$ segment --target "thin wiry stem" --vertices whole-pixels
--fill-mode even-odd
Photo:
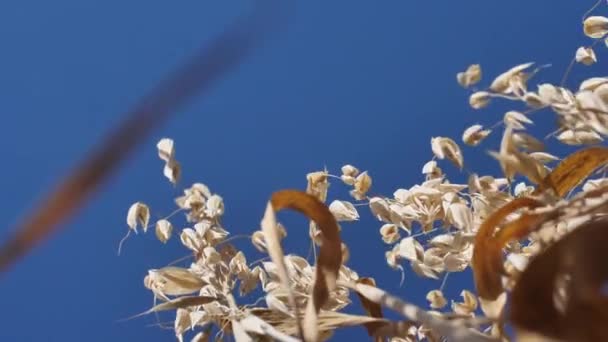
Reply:
[[[564,87],[564,86],[571,71],[573,67],[576,62],[576,58],[574,57],[573,57],[570,62],[564,73],[560,82],[560,87]]]
[[[171,266],[176,264],[180,262],[194,257],[194,255],[190,254],[183,257],[181,257],[175,260],[168,264],[168,266]]]
[[[232,235],[231,237],[217,243],[216,246],[218,246],[229,242],[238,239],[251,239],[252,237],[252,235],[242,234]]]
[[[584,22],[585,18],[601,4],[604,0],[598,0],[591,8],[584,13],[582,17],[581,22]]]
[[[443,292],[444,289],[447,282],[448,277],[450,273],[451,272],[446,272],[444,276],[441,284],[439,290]]]

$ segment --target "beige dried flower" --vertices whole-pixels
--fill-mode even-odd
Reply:
[[[435,137],[431,139],[431,147],[433,152],[437,158],[442,159],[448,159],[461,169],[462,169],[463,165],[463,158],[462,153],[459,146],[451,139],[446,137]]]
[[[355,167],[351,165],[347,164],[348,165],[345,165],[341,168],[342,174],[340,177],[342,181],[346,184],[351,186],[355,184],[355,179],[359,174],[359,170]]]
[[[580,145],[595,144],[604,140],[600,135],[593,131],[589,130],[565,130],[556,137],[560,141],[566,144],[571,145]]]
[[[335,200],[330,204],[329,209],[335,217],[337,221],[355,221],[359,219],[359,215],[356,209],[353,204],[347,201]]]
[[[469,127],[463,132],[462,139],[465,144],[472,146],[476,146],[491,133],[491,129],[484,130],[482,125],[477,124]]]
[[[174,142],[172,139],[166,138],[162,138],[157,144],[158,154],[160,159],[166,162],[174,158]]]
[[[367,171],[365,171],[357,176],[355,179],[354,188],[350,193],[355,199],[360,200],[365,199],[365,196],[372,184],[372,180]]]
[[[411,237],[403,238],[398,245],[398,249],[397,250],[400,257],[412,261],[422,261],[424,257],[424,250],[421,244],[415,238]]]
[[[306,192],[313,195],[323,202],[325,202],[329,185],[328,178],[329,173],[325,170],[326,171],[319,171],[310,173],[306,176],[308,183]]]
[[[547,104],[544,100],[540,95],[533,92],[526,92],[523,96],[523,101],[530,107],[536,109],[538,109],[546,106]]]
[[[597,59],[594,50],[590,47],[579,47],[576,52],[575,56],[575,60],[578,62],[588,66],[593,64],[597,62]]]
[[[443,176],[443,172],[441,168],[439,167],[438,166],[436,161],[435,160],[431,160],[423,165],[422,172],[422,174],[426,175],[427,180],[436,179],[436,178],[440,178]],[[397,196],[394,197],[397,198]],[[406,202],[401,202],[404,203]]]
[[[462,87],[467,88],[478,83],[481,79],[482,75],[481,68],[479,64],[473,64],[468,67],[466,71],[457,73],[457,81]]]
[[[525,129],[524,123],[525,124],[533,124],[533,121],[529,119],[526,115],[520,112],[514,111],[509,111],[505,113],[503,121],[504,121],[505,125],[510,126],[514,129]]]
[[[150,211],[147,205],[141,202],[137,202],[132,204],[128,210],[127,217],[126,221],[129,228],[136,232],[137,232],[137,226],[139,225],[145,233],[147,230],[150,218]]]
[[[489,92],[485,91],[478,91],[470,95],[469,102],[470,106],[475,109],[480,109],[486,107],[489,103],[491,99],[491,95]]]
[[[540,141],[529,134],[521,132],[515,132],[512,136],[513,142],[518,148],[532,152],[539,152],[544,150],[544,144]]]
[[[430,307],[434,309],[440,309],[444,307],[447,303],[447,301],[444,296],[441,290],[432,290],[427,293],[426,298],[428,302],[429,300]]]
[[[522,96],[526,91],[526,85],[529,75],[525,71],[531,67],[534,63],[531,62],[518,65],[512,68],[495,78],[493,82],[491,83],[490,88],[493,92],[504,94],[506,95],[511,94]]]
[[[608,78],[606,77],[592,77],[583,81],[582,81],[579,87],[579,91],[583,91],[588,90],[592,91],[596,89],[598,87],[604,84],[608,84]]]
[[[392,224],[384,224],[380,229],[380,233],[384,242],[388,244],[392,244],[398,241],[400,237],[399,230],[396,225]]]
[[[169,221],[165,219],[160,219],[162,220],[157,221],[155,227],[155,232],[157,237],[162,243],[166,243],[169,239],[171,236],[173,230],[173,226],[172,225]]]
[[[167,138],[162,138],[157,144],[159,158],[166,162],[163,170],[163,174],[169,179],[171,183],[175,184],[179,180],[181,173],[181,167],[179,163],[174,159],[175,152],[174,147],[174,140]]]
[[[603,38],[608,32],[608,18],[601,16],[590,16],[585,19],[583,23],[583,28],[586,35],[591,38]]]
[[[475,310],[477,310],[478,304],[476,297],[474,294],[467,290],[462,290],[461,295],[463,298],[463,302],[452,302],[452,309],[456,314],[465,315],[469,315],[474,314]]]

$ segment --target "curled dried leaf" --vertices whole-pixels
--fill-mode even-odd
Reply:
[[[605,323],[608,318],[608,298],[605,292],[605,285],[608,280],[608,270],[605,265],[605,261],[608,256],[608,234],[606,219],[589,222],[571,232],[532,259],[528,266],[521,275],[512,293],[510,318],[519,332],[532,332],[548,338],[566,341],[599,341],[608,340],[608,327]]]
[[[500,237],[495,237],[495,232],[505,218],[509,215],[520,209],[527,208],[535,208],[543,206],[543,203],[535,199],[527,197],[521,197],[513,200],[501,207],[493,213],[482,223],[476,236],[472,260],[472,264],[476,288],[479,296],[487,300],[495,300],[503,291],[503,287],[501,281],[501,275],[503,271],[502,250],[505,244],[512,239],[525,235],[529,230],[529,225],[537,222],[516,221],[520,223],[511,226],[506,233],[499,231]]]
[[[329,300],[329,292],[335,289],[337,280],[342,262],[342,251],[338,225],[333,213],[317,197],[295,190],[285,190],[273,193],[262,224],[268,249],[272,259],[277,265],[284,263],[281,249],[276,231],[276,221],[274,217],[274,212],[284,209],[291,209],[300,212],[316,223],[320,230],[321,245],[316,267],[316,271],[314,283],[312,290],[312,297],[308,302],[304,318],[302,336],[308,340],[316,340],[318,335],[317,318],[320,308]],[[289,279],[285,273],[282,283],[289,288]],[[295,309],[295,299],[292,304]]]
[[[604,147],[593,147],[580,150],[570,155],[560,162],[546,178],[539,185],[535,193],[539,194],[551,188],[558,196],[563,197],[572,189],[580,184],[597,169],[601,166],[605,165],[608,160],[608,148]]]

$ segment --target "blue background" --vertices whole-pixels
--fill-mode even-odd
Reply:
[[[283,188],[305,188],[305,173],[327,167],[335,174],[345,162],[369,171],[374,181],[372,192],[391,196],[395,189],[422,182],[421,166],[432,157],[429,138],[440,135],[460,139],[462,131],[472,123],[494,124],[509,106],[497,104],[482,112],[468,108],[468,93],[456,84],[455,75],[472,63],[482,63],[486,85],[494,76],[516,64],[532,61],[554,64],[539,75],[538,80],[557,83],[577,47],[590,42],[583,36],[580,21],[591,1],[359,1],[303,1],[293,6],[283,31],[209,91],[156,132],[69,225],[0,278],[2,302],[0,341],[174,341],[173,331],[147,326],[156,322],[153,316],[120,323],[116,321],[146,309],[152,304],[152,294],[142,286],[147,269],[160,267],[187,253],[175,237],[164,247],[150,234],[131,237],[118,258],[115,247],[126,231],[125,216],[130,203],[140,200],[150,204],[153,220],[173,211],[173,198],[194,181],[203,182],[226,199],[225,227],[234,234],[252,233],[257,227],[270,192]],[[122,114],[160,79],[252,5],[244,1],[221,1],[5,0],[0,2],[0,143],[2,154],[0,223],[3,236],[99,139],[123,118]],[[439,284],[422,281],[408,269],[404,286],[399,288],[399,274],[386,266],[378,227],[366,208],[359,208],[363,219],[358,223],[344,225],[343,236],[351,249],[351,265],[362,276],[375,276],[380,286],[422,305],[426,291]],[[173,137],[185,175],[176,189],[164,179],[154,144],[163,136]],[[483,151],[497,146],[499,133],[478,149],[463,148],[468,169],[497,172],[497,166]],[[298,218],[288,225],[287,250],[306,255],[307,222]],[[466,276],[449,279],[446,292],[456,297],[462,287],[472,287]],[[551,113],[538,115],[538,131],[548,134],[555,120]],[[346,188],[334,181],[329,198],[346,198]],[[355,327],[335,337],[362,339],[365,331]],[[467,175],[442,162],[452,179],[462,181]],[[250,251],[247,239],[236,243]],[[574,72],[581,76],[588,72],[579,66]],[[261,255],[252,253],[250,261]]]

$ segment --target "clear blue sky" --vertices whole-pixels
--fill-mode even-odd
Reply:
[[[588,42],[581,33],[580,18],[592,1],[486,1],[302,1],[293,7],[284,31],[206,94],[154,133],[94,200],[63,230],[0,279],[0,291],[3,295],[0,341],[172,341],[174,333],[146,326],[154,322],[153,316],[118,324],[118,320],[149,308],[153,297],[142,285],[147,269],[159,267],[187,253],[175,238],[162,247],[151,234],[128,239],[121,257],[116,256],[117,243],[126,231],[125,216],[129,204],[140,199],[151,206],[153,219],[173,211],[172,197],[194,181],[204,182],[226,199],[225,227],[235,234],[252,233],[257,227],[270,192],[283,188],[305,188],[305,173],[327,167],[336,173],[347,162],[369,171],[374,180],[372,192],[390,195],[395,189],[421,182],[420,168],[431,156],[429,138],[440,135],[460,138],[463,129],[476,122],[490,124],[500,120],[506,107],[498,105],[477,113],[467,106],[468,94],[455,82],[455,74],[471,63],[481,63],[487,79],[516,64],[531,61],[554,64],[538,77],[543,81],[557,82],[577,47]],[[2,194],[0,239],[50,187],[96,143],[148,89],[251,5],[248,1],[5,0],[0,2],[0,140],[3,162],[0,184]],[[408,271],[404,287],[399,288],[399,274],[386,267],[378,223],[362,208],[362,222],[344,226],[343,236],[351,249],[351,265],[362,275],[381,279],[379,285],[407,299],[422,303],[428,286]],[[162,163],[156,156],[155,143],[161,136],[173,137],[185,173],[179,188],[173,189],[162,176]],[[494,138],[480,150],[464,149],[465,161],[471,169],[496,170],[495,165],[482,151],[493,146]],[[287,243],[290,250],[305,254],[306,221],[294,220]],[[457,276],[448,283],[448,292],[456,295],[465,283]],[[336,337],[361,340],[365,330],[353,329]],[[346,190],[336,182],[329,193],[345,197]],[[446,164],[444,168],[458,179],[457,171]],[[545,121],[552,125],[553,117],[547,112]]]

